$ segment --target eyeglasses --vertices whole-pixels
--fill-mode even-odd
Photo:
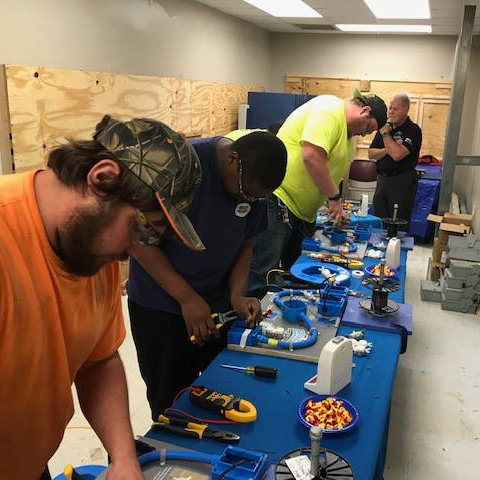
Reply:
[[[243,167],[242,160],[238,157],[237,156],[239,167],[239,172],[238,181],[239,191],[240,195],[245,202],[249,203],[253,203],[257,201],[261,201],[265,200],[265,197],[257,197],[246,194],[244,190],[243,179]]]

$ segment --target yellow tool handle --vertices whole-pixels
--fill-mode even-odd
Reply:
[[[239,405],[240,411],[232,409],[225,410],[224,414],[225,418],[241,423],[247,423],[254,422],[257,417],[257,411],[255,406],[251,402],[241,399]]]
[[[159,423],[162,423],[166,425],[177,426],[190,430],[194,431],[198,433],[200,439],[201,439],[205,431],[208,427],[208,425],[190,422],[180,419],[171,419],[163,415],[159,415],[158,419]]]
[[[73,474],[73,467],[72,465],[68,465],[64,467],[63,474],[65,476],[66,480],[72,480]]]
[[[193,343],[196,343],[196,339],[195,335],[191,335],[190,337],[190,341]],[[219,329],[224,325],[221,323],[216,324],[215,326],[217,330]]]
[[[360,261],[356,260],[350,260],[348,263],[348,267],[351,269],[359,269],[363,267],[364,265],[364,263]]]

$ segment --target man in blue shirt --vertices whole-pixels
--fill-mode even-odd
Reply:
[[[196,140],[192,143],[202,166],[202,182],[186,215],[205,246],[205,250],[195,252],[174,240],[165,240],[158,246],[136,246],[130,250],[132,257],[128,289],[130,319],[141,372],[147,386],[147,394],[154,420],[172,403],[176,394],[191,383],[226,344],[226,327],[221,328],[220,337],[211,317],[212,313],[233,309],[251,325],[261,319],[260,303],[257,299],[243,296],[249,269],[253,246],[253,238],[267,226],[266,202],[261,201],[281,184],[286,171],[286,150],[281,140],[266,132],[254,132],[234,141],[219,137]],[[191,334],[196,337],[196,345],[190,341]]]

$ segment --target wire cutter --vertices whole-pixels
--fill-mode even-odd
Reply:
[[[235,310],[230,310],[230,311],[223,313],[214,313],[210,316],[214,322],[217,329],[220,329],[224,324],[234,320],[238,319],[238,315]],[[191,343],[195,343],[195,337],[193,334],[190,338]]]
[[[240,436],[233,432],[212,429],[206,424],[195,423],[181,418],[168,415],[159,415],[158,422],[153,423],[151,429],[154,431],[171,433],[177,435],[196,439],[210,438],[216,441],[227,443],[236,443],[240,441]]]

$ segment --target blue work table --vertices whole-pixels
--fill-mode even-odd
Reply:
[[[316,364],[227,350],[223,350],[197,380],[193,384],[208,387],[221,392],[233,394],[254,403],[258,412],[258,418],[254,423],[230,425],[211,425],[212,428],[235,431],[241,438],[238,445],[243,448],[261,451],[268,454],[270,463],[274,464],[289,451],[309,445],[309,431],[298,421],[297,408],[302,399],[314,394],[304,389],[303,384],[316,373]],[[383,473],[387,443],[391,392],[393,387],[401,345],[400,334],[375,331],[366,329],[364,337],[374,345],[369,357],[354,357],[355,366],[352,371],[352,382],[336,395],[351,401],[359,413],[359,421],[352,431],[342,434],[324,434],[321,444],[341,455],[353,466],[356,480],[383,480]],[[225,448],[225,444],[208,439],[198,440],[149,431],[146,436],[193,450],[218,454]],[[250,365],[274,366],[279,370],[277,380],[255,377],[220,367],[222,363],[245,366]],[[199,409],[188,400],[188,394],[184,393],[173,406],[202,418],[220,418],[214,413]],[[407,251],[402,250],[400,268],[397,275],[402,285],[400,290],[390,295],[391,299],[403,304]],[[366,293],[371,292],[361,286],[361,279],[352,278],[350,288]],[[354,328],[340,326],[339,335],[348,335]],[[378,259],[364,258],[365,266],[377,263]],[[297,261],[310,261],[307,255],[303,255]]]
[[[242,437],[238,445],[243,448],[262,451],[268,454],[270,462],[274,464],[286,453],[300,447],[309,446],[309,431],[298,420],[296,410],[302,399],[314,394],[303,388],[303,383],[316,373],[316,365],[304,362],[224,350],[193,384],[209,387],[222,392],[235,394],[253,403],[258,410],[258,418],[254,423],[246,424],[210,426],[214,428],[234,431]],[[387,441],[390,399],[400,350],[400,336],[395,334],[367,331],[366,340],[373,342],[373,350],[370,356],[361,358],[354,357],[355,367],[352,371],[352,383],[337,394],[353,403],[359,413],[359,420],[355,429],[344,434],[324,434],[321,445],[342,455],[353,467],[356,480],[382,479]],[[148,432],[147,436],[183,447],[208,453],[221,453],[226,445],[209,439],[199,440],[178,437],[165,433]],[[233,371],[220,367],[222,363],[238,365],[258,365],[275,366],[278,370],[277,380],[249,376],[241,372]],[[213,413],[202,410],[190,403],[186,393],[175,402],[175,407],[204,418],[220,418]],[[340,327],[339,334],[349,334],[353,328]]]

